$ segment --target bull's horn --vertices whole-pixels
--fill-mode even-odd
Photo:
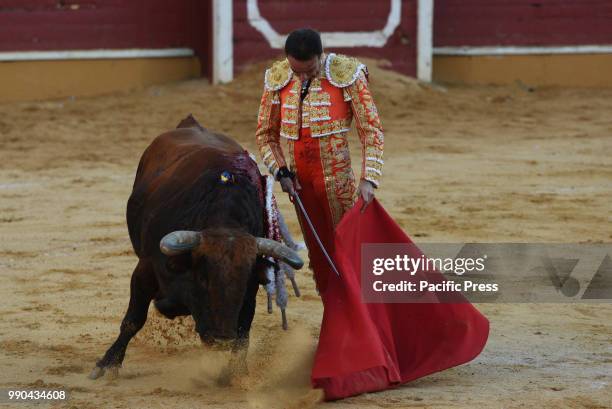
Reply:
[[[201,235],[199,232],[179,230],[170,233],[163,237],[160,242],[160,248],[163,254],[170,256],[181,254],[191,250],[193,248],[198,245],[201,239]]]
[[[283,261],[296,269],[302,268],[304,262],[296,252],[288,247],[276,241],[269,239],[259,237],[255,238],[257,242],[258,254],[272,257]]]

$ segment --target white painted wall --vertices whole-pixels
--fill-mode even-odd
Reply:
[[[612,45],[580,45],[578,46],[503,46],[481,47],[472,46],[454,47],[435,47],[432,52],[436,55],[481,56],[492,55],[531,55],[538,54],[542,55],[551,54],[605,54],[612,53]]]
[[[189,57],[194,55],[194,50],[187,48],[171,48],[167,49],[109,49],[87,50],[71,50],[49,51],[29,51],[7,52],[0,52],[0,61],[15,61],[58,60],[89,59],[110,59],[133,58],[160,58],[183,57]]]
[[[229,0],[213,0],[213,55],[212,80],[213,84],[229,82],[233,79],[233,1]]]
[[[433,0],[418,0],[417,23],[417,79],[424,81],[431,82],[432,76],[433,37]]]

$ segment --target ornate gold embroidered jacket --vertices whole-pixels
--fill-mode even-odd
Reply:
[[[300,102],[301,81],[298,76],[294,76],[287,59],[275,63],[265,74],[264,89],[259,111],[256,138],[263,161],[274,176],[281,166],[287,166],[294,171],[293,154],[290,155],[290,164],[286,162],[280,143],[280,137],[286,138],[290,152],[292,152],[292,142],[299,139],[300,128],[310,128],[311,137],[325,139],[333,135],[332,153],[338,158],[344,158],[350,171],[350,157],[348,149],[347,134],[354,116],[362,148],[361,178],[370,181],[377,187],[382,173],[384,136],[378,113],[367,84],[367,68],[356,59],[331,53],[322,56],[324,68],[319,76],[311,81],[309,91],[303,102]]]

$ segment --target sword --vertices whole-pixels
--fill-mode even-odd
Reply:
[[[326,250],[317,233],[299,197],[298,193],[294,189],[293,197],[296,201],[300,210],[310,229],[321,250],[328,262],[332,269],[338,277],[341,277],[339,273],[331,258]]]

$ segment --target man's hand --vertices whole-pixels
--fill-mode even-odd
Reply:
[[[287,193],[291,196],[293,196],[295,192],[295,190],[299,190],[302,188],[301,187],[298,182],[296,177],[295,182],[289,177],[283,177],[279,181],[283,192]]]
[[[360,180],[359,189],[360,195],[363,199],[363,204],[361,208],[361,213],[363,213],[369,204],[370,204],[374,197],[374,185],[370,182],[364,179]]]

